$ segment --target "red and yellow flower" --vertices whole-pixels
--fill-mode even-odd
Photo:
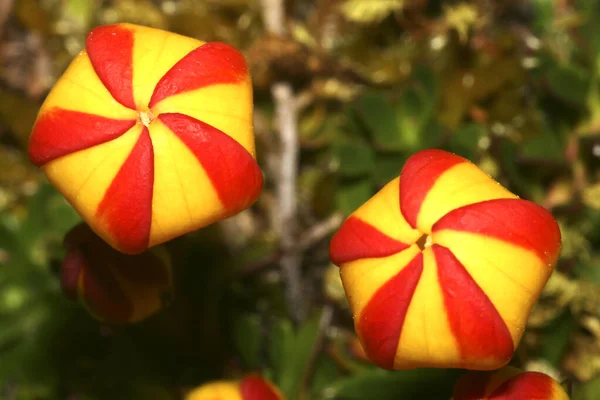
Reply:
[[[163,247],[158,246],[137,255],[126,255],[115,250],[94,233],[87,225],[82,223],[71,230],[67,235],[64,242],[67,254],[63,261],[61,271],[61,286],[66,296],[72,300],[81,302],[92,315],[102,321],[114,324],[133,323],[144,319],[161,310],[172,296],[172,274],[170,257]]]
[[[497,371],[489,372],[469,372],[460,377],[454,387],[453,400],[521,400],[525,399],[536,400],[568,400],[569,397],[560,384],[549,376],[539,372],[525,372],[513,367],[505,367]]]
[[[92,229],[112,246],[125,253],[139,253],[150,247],[237,213],[248,207],[256,200],[262,187],[262,174],[256,162],[252,120],[252,88],[247,66],[243,56],[230,45],[215,42],[207,43],[160,30],[127,24],[100,26],[88,35],[85,48],[75,59],[51,91],[43,105],[34,126],[29,145],[29,156],[33,163],[41,167],[51,181],[82,216]]]
[[[268,381],[258,376],[251,375],[238,382],[228,381],[222,381],[205,384],[195,389],[186,396],[185,400],[283,400],[285,399],[276,387]]]
[[[387,369],[404,369],[418,367],[455,367],[483,370],[497,369],[509,361],[522,336],[527,319],[555,265],[561,245],[560,231],[555,220],[545,209],[531,202],[519,199],[467,160],[447,152],[433,149],[419,152],[408,159],[400,175],[351,215],[333,237],[330,248],[331,260],[338,265],[346,293],[355,318],[355,328],[368,356],[376,364]]]

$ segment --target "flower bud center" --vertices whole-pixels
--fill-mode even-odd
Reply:
[[[432,239],[430,235],[424,234],[416,241],[416,245],[422,250],[432,245]]]
[[[151,124],[154,119],[154,114],[150,111],[142,111],[138,112],[138,121],[142,123],[143,125],[147,127]]]

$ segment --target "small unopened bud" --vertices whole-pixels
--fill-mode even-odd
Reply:
[[[539,372],[526,372],[509,366],[495,371],[474,371],[468,372],[459,378],[454,387],[453,400],[493,399],[504,399],[509,400],[528,399],[551,400],[568,400],[569,397],[560,384],[549,376]]]
[[[164,248],[159,246],[136,255],[126,255],[115,250],[107,244],[86,225],[82,223],[71,230],[65,237],[64,246],[68,252],[63,261],[60,275],[61,287],[66,297],[75,301],[80,301],[93,316],[107,323],[119,324],[137,322],[154,314],[165,306],[165,299],[171,298],[172,286],[171,265],[169,257]]]
[[[186,396],[184,400],[284,400],[283,396],[275,386],[268,381],[257,375],[250,375],[239,381],[220,381],[208,383],[195,389]]]

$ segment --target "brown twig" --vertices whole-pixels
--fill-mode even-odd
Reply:
[[[14,0],[0,0],[0,39],[3,35],[4,30],[4,26],[9,16],[13,6]]]
[[[302,253],[314,246],[328,236],[339,227],[343,220],[342,214],[333,214],[331,217],[313,226],[312,228],[302,235],[302,239],[299,240],[291,250],[298,253]],[[278,262],[280,262],[285,252],[280,250],[275,253],[269,255],[257,261],[242,268],[239,274],[239,277],[245,277],[270,266]]]
[[[297,238],[297,198],[296,187],[297,183],[299,148],[298,144],[297,111],[296,101],[291,84],[287,82],[276,82],[271,86],[271,91],[275,104],[277,121],[280,138],[280,162],[279,167],[280,173],[277,183],[278,213],[279,214],[277,230],[280,236],[280,244],[283,251],[280,261],[287,305],[291,319],[298,323],[306,318],[307,307],[303,294],[303,281],[301,272],[302,258],[302,253],[293,249]],[[266,31],[273,35],[282,36],[286,34],[284,0],[261,0],[262,13]]]

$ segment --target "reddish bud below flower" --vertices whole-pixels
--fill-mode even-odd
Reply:
[[[462,375],[456,383],[454,389],[453,400],[521,400],[525,399],[536,400],[569,400],[568,396],[559,383],[547,375],[539,372],[525,372],[513,367],[505,367],[499,370],[488,372],[473,371]]]
[[[137,255],[126,255],[115,250],[107,244],[86,225],[82,223],[74,228],[66,235],[64,243],[67,254],[63,261],[60,275],[61,287],[66,297],[75,301],[80,301],[93,316],[107,323],[120,324],[137,322],[154,314],[163,308],[172,291],[171,263],[165,249],[159,246]]]
[[[281,394],[269,382],[258,376],[248,376],[240,382],[240,390],[243,400],[282,400]]]
[[[220,381],[208,383],[195,389],[186,396],[184,400],[283,400],[285,399],[278,389],[268,381],[257,375],[250,375],[238,382],[230,381]]]

